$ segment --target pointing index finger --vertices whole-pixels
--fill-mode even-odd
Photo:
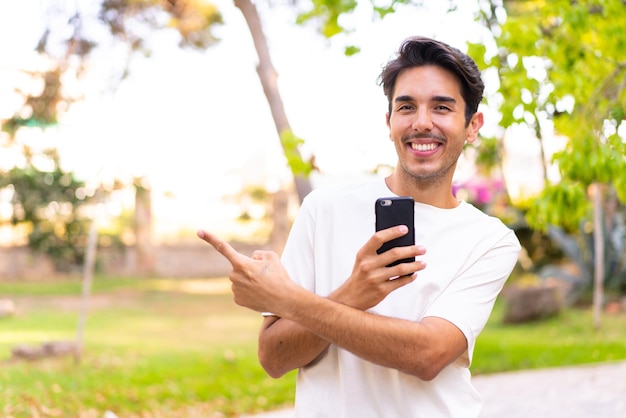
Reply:
[[[199,230],[197,234],[199,238],[200,238],[211,245],[221,254],[231,262],[231,264],[235,263],[240,254],[229,244],[225,241],[215,235],[210,233],[203,230]]]

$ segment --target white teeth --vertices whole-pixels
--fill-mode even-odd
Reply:
[[[425,151],[431,151],[438,147],[438,144],[436,143],[421,144],[411,143],[411,147],[415,150],[424,152]]]

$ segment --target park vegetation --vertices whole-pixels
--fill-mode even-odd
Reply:
[[[466,151],[488,178],[501,178],[508,131],[522,124],[534,133],[526,140],[540,143],[545,183],[542,193],[511,200],[503,181],[496,200],[473,202],[512,226],[522,239],[527,256],[511,277],[511,283],[542,282],[546,277],[568,280],[575,292],[564,310],[547,320],[520,325],[502,324],[505,306],[501,299],[476,349],[473,372],[477,374],[511,370],[626,359],[622,333],[626,315],[620,312],[601,316],[609,302],[623,301],[626,294],[626,44],[622,32],[626,25],[626,4],[620,0],[549,1],[476,0],[475,18],[485,30],[469,41],[467,50],[485,74],[493,74],[499,83],[483,103],[499,113],[501,130]],[[94,300],[102,302],[90,313],[80,365],[70,358],[50,359],[40,363],[9,361],[0,374],[0,398],[6,415],[20,416],[100,416],[108,410],[121,416],[233,416],[289,405],[293,400],[294,374],[277,381],[267,378],[255,360],[258,317],[233,305],[228,290],[188,292],[189,281],[160,279],[115,279],[99,277],[95,282]],[[116,45],[123,47],[127,58],[112,77],[123,84],[135,54],[150,55],[143,33],[174,28],[180,35],[180,47],[208,52],[217,41],[213,28],[224,23],[217,5],[201,0],[102,0],[97,16],[59,12],[50,19],[65,19],[67,31],[44,30],[36,49],[51,65],[31,76],[43,85],[41,91],[23,92],[23,102],[12,117],[2,121],[1,147],[16,147],[15,139],[21,129],[47,129],[80,97],[69,95],[62,82],[69,78],[80,79],[89,66],[93,51],[108,43],[88,36],[84,24],[99,22]],[[37,156],[24,147],[22,162],[0,176],[0,188],[12,192],[12,214],[8,222],[27,228],[30,248],[51,255],[59,271],[77,272],[85,263],[91,209],[115,187],[89,186],[62,168],[54,149]],[[72,304],[81,286],[75,279],[44,284],[0,283],[0,294],[23,301],[29,308],[14,317],[0,318],[6,328],[0,346],[7,354],[16,344],[73,338],[76,318]],[[299,201],[311,190],[309,176],[316,165],[299,152],[304,140],[292,132],[276,83],[269,45],[262,31],[263,19],[251,0],[233,0],[247,22],[258,59],[258,73]],[[313,24],[324,38],[359,29],[345,26],[343,18],[355,12],[357,1],[292,2],[296,25]],[[408,7],[427,7],[428,0],[413,2],[401,0],[382,6],[372,1],[372,17],[379,19]],[[547,156],[546,143],[556,136],[567,139],[562,150]],[[359,54],[359,45],[345,45],[346,55]],[[565,264],[576,267],[575,276],[558,269]],[[557,179],[548,177],[549,165],[558,167]],[[451,14],[459,6],[450,1]]]
[[[47,283],[0,283],[0,294],[9,295],[23,308],[14,318],[0,318],[3,331],[0,341],[0,396],[3,416],[20,418],[65,416],[102,418],[107,410],[121,417],[161,417],[166,418],[213,417],[234,417],[293,405],[295,371],[277,380],[269,377],[259,365],[256,355],[258,330],[261,320],[259,315],[234,304],[227,279],[197,280],[169,279],[135,279],[98,277],[94,282],[92,305],[87,322],[84,353],[79,362],[70,356],[49,358],[34,362],[12,359],[10,353],[17,345],[72,340],[76,332],[81,286],[80,280],[71,279]],[[472,370],[474,375],[520,370],[626,360],[626,346],[623,342],[623,330],[626,325],[626,315],[607,315],[601,331],[589,326],[591,311],[575,308],[545,321],[510,326],[502,323],[503,306],[501,300],[477,343]]]

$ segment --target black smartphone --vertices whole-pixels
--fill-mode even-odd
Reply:
[[[387,242],[382,245],[377,251],[378,255],[392,248],[400,246],[409,246],[415,244],[414,217],[414,198],[402,196],[404,197],[392,197],[378,198],[375,203],[376,231],[399,225],[406,225],[409,230],[407,234]],[[400,263],[412,262],[415,261],[414,257],[397,260],[387,266],[388,267],[394,266]]]

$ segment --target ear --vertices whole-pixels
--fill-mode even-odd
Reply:
[[[466,141],[469,143],[473,143],[477,139],[479,130],[483,126],[484,122],[484,116],[482,112],[476,112],[472,117],[468,126],[466,129]]]

